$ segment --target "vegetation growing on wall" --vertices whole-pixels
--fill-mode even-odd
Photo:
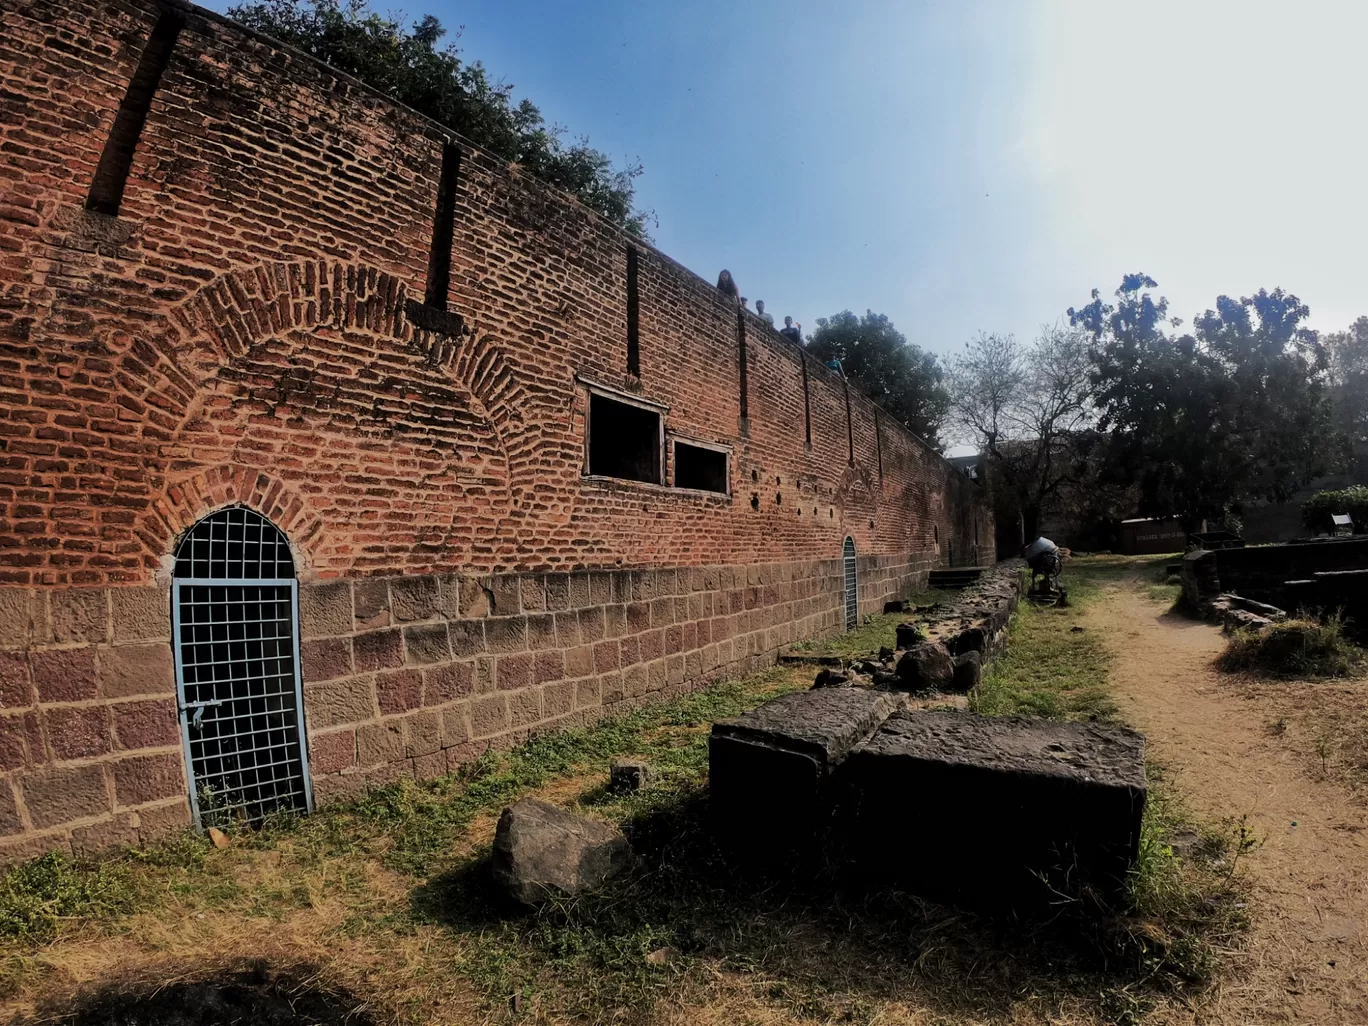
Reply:
[[[454,44],[439,45],[447,31],[433,14],[425,15],[407,31],[401,23],[402,13],[381,14],[369,8],[368,0],[251,0],[228,9],[230,16],[250,28],[291,45],[349,74],[552,184],[575,195],[580,201],[632,235],[649,239],[645,228],[653,215],[635,208],[634,181],[644,170],[639,163],[615,170],[609,156],[589,146],[587,136],[567,146],[561,126],[547,124],[538,107],[526,98],[514,102],[512,84],[492,80],[482,63],[462,61]]]

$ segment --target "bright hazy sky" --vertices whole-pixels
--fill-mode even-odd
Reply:
[[[846,308],[884,312],[916,343],[946,355],[980,329],[1028,336],[1100,287],[1109,296],[1125,271],[1144,271],[1158,280],[1175,313],[1188,322],[1222,293],[1241,295],[1281,285],[1311,305],[1313,327],[1337,330],[1368,310],[1368,0],[1196,0],[918,3],[893,0],[688,0],[411,0],[401,6],[410,20],[429,11],[463,34],[459,46],[558,121],[621,161],[639,157],[646,167],[638,198],[659,216],[658,247],[711,281],[725,265],[751,300],[763,299],[778,319],[790,312],[810,331],[817,317]]]

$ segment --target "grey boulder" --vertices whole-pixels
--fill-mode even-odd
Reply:
[[[538,906],[550,898],[572,896],[595,889],[629,866],[631,859],[630,845],[621,833],[608,825],[566,811],[539,799],[526,798],[503,810],[496,830],[492,864],[493,879],[514,901],[527,906]]]
[[[954,677],[955,666],[953,658],[943,644],[933,641],[922,641],[909,648],[899,660],[896,670],[906,688],[913,691],[930,690],[950,690]]]

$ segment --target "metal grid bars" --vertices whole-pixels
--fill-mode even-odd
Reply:
[[[856,627],[858,620],[856,557],[855,545],[852,538],[846,537],[843,546],[843,581],[845,629],[850,630]]]
[[[289,558],[285,540],[274,526],[249,510],[234,509],[219,512],[196,526],[177,552],[177,568],[210,569],[217,578],[177,576],[173,593],[174,637],[180,720],[191,785],[191,807],[200,826],[232,824],[242,820],[256,822],[278,811],[309,811],[312,801],[304,743],[299,665],[297,587],[290,565],[282,567],[280,560]],[[289,578],[249,578],[246,574],[263,569],[289,571]]]
[[[217,512],[199,521],[181,543],[177,550],[175,572],[176,578],[215,579],[285,580],[295,578],[295,568],[286,537],[273,525],[254,511],[241,507],[231,507]]]

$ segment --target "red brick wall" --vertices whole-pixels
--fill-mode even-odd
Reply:
[[[94,170],[158,12],[151,2],[0,0],[0,617],[1,834],[13,852],[156,831],[185,815],[169,647],[169,559],[178,536],[206,512],[237,501],[264,512],[291,538],[302,583],[304,670],[312,766],[321,798],[397,772],[434,773],[479,748],[768,661],[783,643],[839,624],[841,540],[852,535],[861,558],[861,612],[915,585],[953,549],[958,563],[993,534],[978,488],[854,393],[834,374],[808,359],[812,446],[804,445],[802,354],[753,317],[746,321],[748,418],[741,420],[736,312],[710,284],[639,243],[640,378],[626,374],[626,239],[576,203],[468,145],[461,146],[449,306],[471,329],[459,338],[415,324],[409,304],[424,297],[443,132],[307,58],[192,9],[153,99],[116,218],[84,210]],[[731,498],[583,476],[586,380],[666,405],[666,432],[731,446]]]

